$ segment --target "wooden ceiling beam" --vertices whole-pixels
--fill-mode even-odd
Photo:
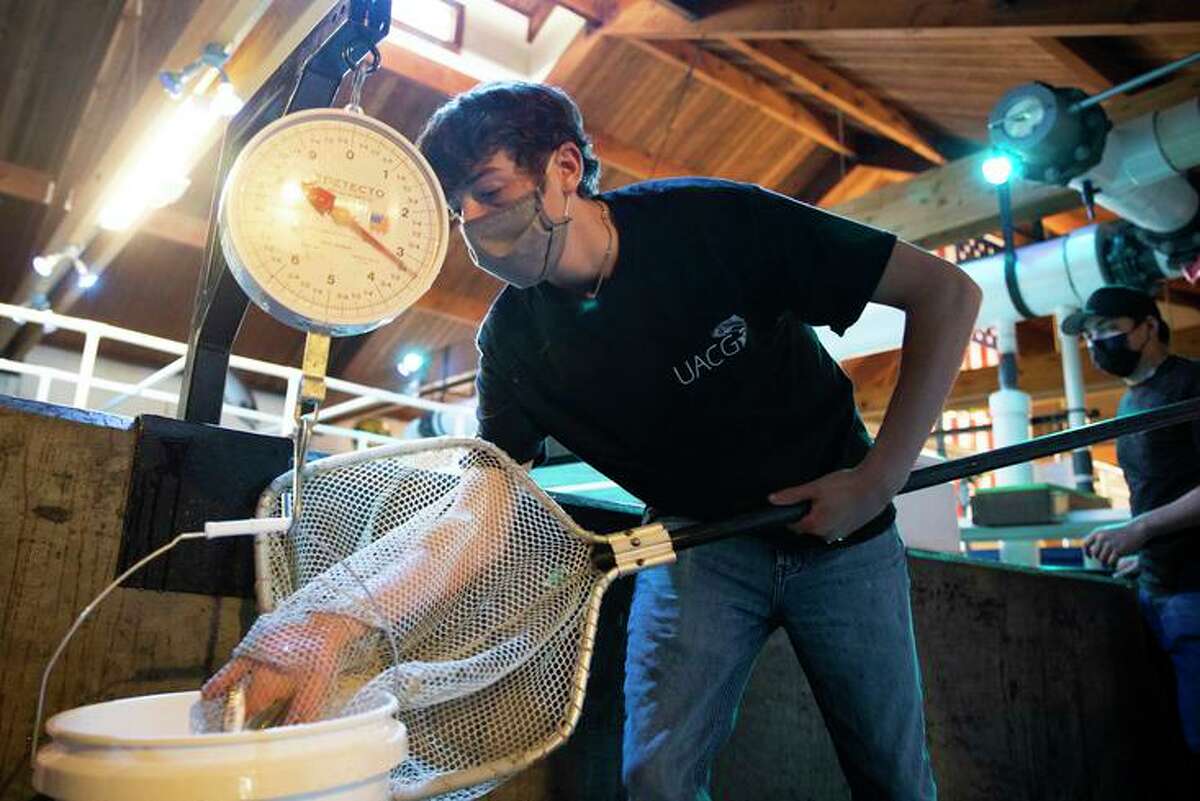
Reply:
[[[786,194],[791,187],[782,184],[795,172],[799,164],[806,159],[819,147],[812,139],[799,137],[792,145],[787,152],[778,158],[767,171],[759,175],[757,183],[762,186]]]
[[[792,45],[776,41],[751,42],[733,38],[722,38],[723,43],[736,52],[788,82],[796,88],[835,108],[865,126],[911,150],[934,164],[945,164],[946,160],[911,124],[900,112],[838,73],[813,59]]]
[[[452,96],[471,89],[479,83],[475,78],[433,61],[397,45],[385,42],[380,45],[383,69],[445,95]],[[598,157],[604,164],[640,179],[668,176],[691,175],[696,171],[673,161],[657,159],[652,155],[602,132],[591,132]],[[595,40],[588,38],[588,50]]]
[[[981,165],[988,153],[979,153],[921,173],[905,183],[885,187],[832,208],[836,213],[892,231],[902,238],[925,247],[934,247],[958,241],[999,227],[999,216],[995,190],[982,179]],[[1131,96],[1115,98],[1105,105],[1113,124],[1118,125],[1153,110],[1168,108],[1200,94],[1200,73],[1183,75],[1169,83]],[[1011,186],[1014,218],[1019,223],[1070,210],[1081,205],[1078,194],[1069,188],[1014,179]]]
[[[630,175],[639,180],[665,177],[694,175],[695,171],[683,165],[667,159],[659,159],[632,146],[619,141],[604,133],[592,131],[590,135],[598,157],[604,164]]]
[[[851,149],[838,141],[826,125],[804,105],[760,79],[692,43],[680,41],[650,41],[639,39],[628,39],[629,43],[664,62],[686,71],[690,69],[698,80],[757,109],[770,118],[836,152],[850,156],[855,155]]]
[[[822,207],[832,207],[849,201],[882,187],[907,180],[916,173],[868,165],[858,164],[852,167],[840,180],[821,197],[817,204]]]
[[[1112,88],[1115,83],[1082,54],[1069,39],[1058,37],[1032,37],[1031,41],[1044,52],[1053,58],[1071,74],[1079,87],[1092,94],[1098,93]]]
[[[432,60],[419,55],[408,49],[386,39],[378,44],[382,60],[381,69],[424,86],[446,96],[453,96],[469,90],[479,83],[477,79]]]
[[[1193,0],[1066,0],[1045,0],[1035,3],[1012,3],[993,0],[898,0],[889,3],[876,0],[838,0],[834,2],[780,2],[776,0],[746,0],[724,4],[720,9],[693,20],[673,8],[653,0],[643,0],[607,26],[609,34],[637,38],[696,40],[729,37],[741,39],[922,38],[1109,36],[1192,34],[1200,32],[1200,19]]]
[[[0,194],[35,203],[46,204],[53,202],[56,186],[54,177],[42,171],[3,161],[0,161]]]

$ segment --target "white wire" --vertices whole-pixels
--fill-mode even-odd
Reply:
[[[131,575],[146,564],[175,547],[180,541],[207,537],[203,532],[186,532],[180,534],[168,543],[139,560],[115,579],[81,611],[73,624],[61,640],[46,666],[43,672],[39,692],[30,751],[31,768],[36,765],[36,756],[49,677],[54,666],[75,633],[95,608],[118,586]]]

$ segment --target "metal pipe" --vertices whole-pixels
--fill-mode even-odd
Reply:
[[[1181,59],[1148,72],[1077,102],[1068,108],[1069,112],[1076,113],[1106,100],[1114,96],[1133,90],[1161,77],[1171,74],[1200,60],[1200,50]]]
[[[1086,425],[1085,387],[1082,362],[1076,337],[1062,332],[1060,322],[1077,308],[1065,306],[1055,311],[1055,326],[1058,336],[1063,373],[1064,392],[1066,403],[1069,428],[1079,428]],[[1075,487],[1091,493],[1094,489],[1091,453],[1086,448],[1072,452],[1072,460]]]
[[[1200,398],[1175,403],[1147,411],[1115,418],[1076,429],[1046,435],[1017,444],[940,463],[913,471],[899,494],[905,494],[960,479],[1109,440],[1128,434],[1149,431],[1200,419]],[[791,506],[776,507],[742,514],[726,520],[693,524],[670,531],[672,546],[676,551],[739,535],[794,523],[807,514],[809,505],[802,503]],[[592,559],[600,566],[612,567],[611,554],[599,547]]]
[[[1163,234],[1179,230],[1192,221],[1200,207],[1200,197],[1182,173],[1200,161],[1200,99],[1192,98],[1169,109],[1144,114],[1109,132],[1100,162],[1070,182],[1070,186],[1080,191],[1088,183],[1096,189],[1095,202],[1141,228]]]

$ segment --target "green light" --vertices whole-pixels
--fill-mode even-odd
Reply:
[[[407,377],[415,373],[423,367],[425,362],[425,358],[421,353],[414,351],[410,351],[403,356],[401,360],[397,363],[397,371],[403,376]]]
[[[1013,162],[1009,156],[1001,154],[995,154],[984,160],[981,166],[982,173],[987,182],[994,185],[1000,185],[1006,183],[1011,177],[1013,170]]]

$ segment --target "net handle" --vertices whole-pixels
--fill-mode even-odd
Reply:
[[[1154,409],[1037,437],[1027,441],[940,463],[913,471],[899,494],[917,491],[941,484],[1112,439],[1122,435],[1152,430],[1200,419],[1200,397],[1171,404]],[[776,507],[747,513],[720,521],[687,525],[669,532],[675,552],[703,544],[796,522],[807,515],[810,505],[807,501],[796,505]],[[604,559],[598,554],[598,563]]]

